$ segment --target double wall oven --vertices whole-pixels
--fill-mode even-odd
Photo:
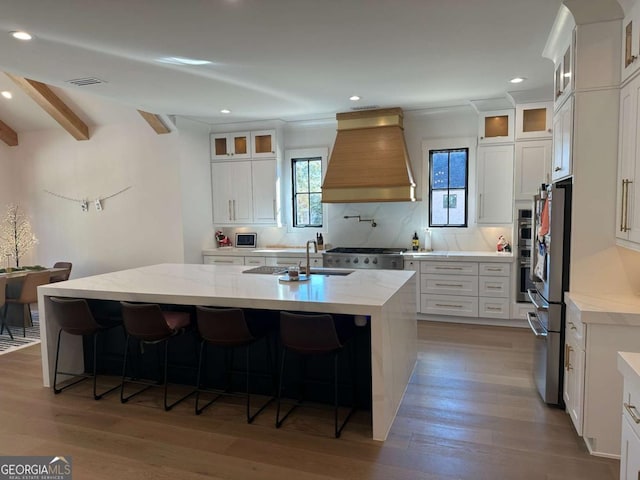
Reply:
[[[533,241],[533,211],[530,209],[518,209],[517,238],[517,248],[516,252],[517,258],[517,276],[516,281],[517,285],[516,298],[516,302],[529,302],[527,291],[535,286],[531,278],[531,260]]]

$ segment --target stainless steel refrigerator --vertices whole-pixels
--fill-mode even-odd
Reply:
[[[536,337],[534,365],[534,377],[539,393],[547,404],[564,407],[563,397],[564,325],[565,312],[564,293],[569,287],[570,238],[571,228],[571,198],[572,186],[570,180],[546,186],[534,200],[534,221],[532,235],[531,278],[535,287],[527,291],[534,310],[527,315],[530,328]]]

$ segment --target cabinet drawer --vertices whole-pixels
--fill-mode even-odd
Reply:
[[[585,327],[581,320],[579,310],[570,301],[567,305],[567,313],[565,323],[565,334],[567,343],[573,343],[583,351],[585,348]]]
[[[204,264],[229,265],[244,265],[244,257],[238,256],[230,256],[208,255],[204,255]]]
[[[510,276],[510,264],[506,263],[479,263],[479,275],[490,276]]]
[[[478,301],[477,297],[468,297],[462,296],[421,294],[421,312],[430,314],[449,315],[472,317],[478,317]]]
[[[478,276],[456,275],[445,275],[421,274],[421,293],[452,295],[478,296]]]
[[[251,266],[262,266],[266,265],[266,261],[265,257],[256,257],[250,256],[248,257],[244,257],[244,265]]]
[[[509,319],[510,317],[509,313],[510,303],[508,298],[493,298],[479,297],[479,317]]]
[[[632,383],[628,381],[624,382],[623,396],[622,417],[628,421],[636,435],[640,436],[640,383]]]
[[[490,297],[509,298],[509,289],[510,277],[505,277],[479,276],[479,296],[484,297]]]
[[[474,262],[440,262],[422,261],[420,269],[421,273],[425,274],[470,275],[478,275],[478,264]]]

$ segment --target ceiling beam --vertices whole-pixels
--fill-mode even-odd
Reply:
[[[48,85],[40,82],[22,77],[16,76],[6,73],[6,75],[25,91],[33,100],[53,118],[69,133],[77,140],[89,140],[89,131],[88,127],[51,89]]]
[[[144,111],[138,110],[140,114],[157,134],[166,134],[171,132],[171,131],[159,115]]]
[[[9,146],[18,146],[18,136],[16,132],[10,127],[6,124],[0,120],[0,139]]]

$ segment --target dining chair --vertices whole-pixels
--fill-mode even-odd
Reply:
[[[68,280],[69,279],[72,267],[72,262],[56,262],[53,266],[53,268],[65,268],[66,270],[64,271],[52,273],[50,279],[50,283],[54,283]]]
[[[11,339],[13,340],[13,335],[9,327],[6,323],[6,313],[7,309],[6,300],[6,293],[7,277],[0,277],[0,307],[1,323],[0,334],[3,334],[5,327],[8,332]]]
[[[30,305],[38,302],[37,293],[37,286],[48,284],[50,277],[50,273],[47,269],[45,271],[31,272],[25,275],[21,288],[20,295],[16,298],[7,298],[6,301],[7,305],[5,307],[5,321],[6,319],[6,312],[8,305],[12,304],[23,305],[23,336],[26,336],[26,326],[33,326],[33,320]]]

